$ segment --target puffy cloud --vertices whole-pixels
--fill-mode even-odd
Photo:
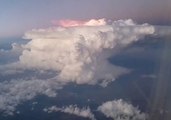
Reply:
[[[146,120],[147,116],[145,113],[141,113],[140,110],[132,105],[126,102],[121,99],[119,100],[109,101],[104,103],[100,106],[98,108],[99,112],[100,111],[107,117],[113,118],[113,120]]]
[[[35,29],[26,33],[25,38],[31,40],[27,44],[23,46],[24,49],[22,54],[20,57],[19,65],[27,69],[34,69],[53,70],[58,72],[58,79],[67,82],[75,82],[79,84],[95,84],[99,83],[99,80],[105,80],[105,85],[116,78],[120,75],[128,72],[128,70],[119,66],[113,65],[108,62],[108,58],[113,55],[126,46],[133,42],[138,40],[146,35],[153,34],[155,30],[153,26],[146,24],[141,25],[137,25],[131,20],[121,20],[115,21],[112,25],[88,26],[81,26],[65,28],[61,27],[56,27],[45,29]]]
[[[92,120],[95,120],[94,114],[92,113],[89,107],[79,108],[75,105],[71,105],[67,107],[58,108],[60,107],[53,106],[48,108],[43,109],[45,110],[44,111],[49,113],[54,112],[58,112],[58,111],[71,114],[79,116],[86,118],[88,118]]]

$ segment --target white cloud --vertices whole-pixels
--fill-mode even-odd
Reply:
[[[25,36],[26,39],[31,39],[27,44],[23,46],[24,49],[22,54],[19,59],[19,65],[16,65],[28,69],[34,69],[53,70],[59,72],[58,79],[67,82],[75,82],[78,84],[95,84],[99,83],[99,80],[105,80],[104,85],[118,77],[119,75],[127,73],[129,70],[119,66],[113,65],[108,62],[108,58],[113,55],[117,54],[117,52],[126,46],[133,42],[138,40],[146,35],[153,34],[155,30],[153,26],[146,24],[141,25],[137,25],[131,20],[120,20],[115,22],[111,25],[86,26],[68,27],[70,28],[56,27],[45,29],[35,29],[26,33]]]
[[[119,100],[109,101],[104,103],[100,106],[98,108],[99,112],[100,111],[107,117],[113,118],[113,120],[146,120],[147,116],[145,113],[141,113],[139,109],[136,107],[135,107],[132,105],[126,102],[121,99]]]
[[[15,80],[7,81],[0,83],[0,111],[5,114],[13,115],[16,109],[16,105],[17,106],[23,102],[29,100],[33,99],[36,96],[42,94],[46,95],[50,97],[55,97],[57,93],[56,94],[56,90],[61,89],[63,85],[63,84],[56,81],[56,79],[42,80],[34,79],[32,80]]]
[[[49,113],[54,112],[58,112],[58,111],[71,114],[83,117],[88,118],[92,120],[95,120],[94,114],[92,113],[89,107],[80,108],[75,105],[71,105],[67,107],[58,108],[60,107],[53,106],[48,108],[43,109],[45,110],[44,111]]]

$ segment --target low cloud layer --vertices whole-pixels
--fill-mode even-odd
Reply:
[[[139,107],[135,107],[131,104],[126,102],[121,99],[117,100],[109,101],[105,102],[97,108],[97,112],[98,111],[102,113],[108,118],[112,118],[114,120],[146,120],[148,115],[144,113],[141,112],[138,108]],[[49,113],[58,112],[62,112],[79,116],[91,119],[91,120],[95,120],[96,119],[94,114],[91,111],[89,107],[80,108],[75,105],[68,105],[70,106],[60,108],[56,106],[52,106],[48,108],[44,108],[43,111]]]
[[[93,113],[91,111],[89,107],[80,108],[75,105],[71,105],[67,107],[58,108],[60,107],[53,106],[48,108],[43,109],[45,110],[44,111],[49,113],[54,112],[62,112],[78,116],[91,119],[92,120],[96,120]]]
[[[11,114],[15,111],[15,107],[21,103],[27,100],[33,99],[36,95],[44,94],[52,97],[56,95],[56,90],[60,89],[68,83],[73,82],[77,84],[85,84],[94,85],[98,84],[104,87],[121,75],[129,72],[129,70],[125,68],[111,64],[108,60],[111,56],[118,54],[119,51],[130,44],[141,39],[144,36],[153,34],[155,30],[153,26],[146,24],[138,25],[131,20],[118,20],[120,21],[115,21],[109,26],[106,21],[101,24],[97,24],[92,26],[88,25],[79,26],[71,27],[53,27],[45,29],[34,29],[26,33],[24,37],[25,39],[29,39],[25,45],[19,46],[13,45],[13,49],[10,51],[20,51],[16,54],[20,56],[19,57],[17,62],[12,62],[12,63],[0,66],[1,75],[14,74],[18,72],[24,72],[25,70],[50,71],[55,71],[56,75],[55,77],[41,80],[42,79],[32,78],[28,79],[24,78],[18,79],[13,78],[7,81],[5,80],[1,80],[4,82],[0,82],[0,112]],[[2,53],[10,53],[6,51],[0,51],[2,55]],[[94,20],[93,23],[100,22]],[[90,21],[86,22],[89,23]]]
[[[146,114],[140,112],[140,110],[132,105],[126,102],[121,99],[119,100],[109,101],[104,103],[100,106],[98,108],[99,111],[103,113],[106,117],[112,118],[114,120],[146,120],[147,116]]]
[[[35,96],[45,94],[43,95],[47,95],[49,97],[56,97],[57,94],[56,91],[57,90],[61,89],[63,85],[55,80],[56,79],[40,80],[36,79],[26,80],[12,80],[8,82],[7,81],[0,83],[0,112],[4,113],[5,114],[13,115],[13,114],[15,111],[17,106],[23,102],[27,100],[30,100],[34,98]]]

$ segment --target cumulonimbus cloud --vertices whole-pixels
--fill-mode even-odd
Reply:
[[[58,72],[58,79],[67,82],[75,82],[79,84],[96,84],[100,81],[97,81],[101,79],[107,80],[111,79],[112,80],[124,73],[128,72],[128,70],[124,68],[118,66],[112,65],[108,62],[108,58],[116,53],[121,49],[133,42],[138,40],[146,35],[153,34],[155,30],[153,26],[146,24],[140,25],[136,25],[132,20],[128,20],[124,21],[120,20],[115,22],[111,25],[106,25],[108,24],[103,25],[91,26],[81,26],[66,28],[60,27],[56,27],[45,29],[35,29],[26,33],[24,38],[31,40],[27,44],[23,46],[24,49],[19,61],[20,65],[28,69],[34,69],[53,70]]]

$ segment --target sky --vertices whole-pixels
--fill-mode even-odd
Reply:
[[[86,20],[94,18],[98,19],[101,18],[112,19],[110,20],[126,19],[130,18],[138,22],[138,23],[142,23],[146,22],[151,24],[166,25],[171,25],[171,15],[169,14],[171,10],[171,0],[124,0],[126,1],[120,0],[0,0],[0,38],[18,37],[21,36],[27,31],[34,28],[44,28],[50,26],[52,26],[51,21],[56,20],[67,19],[82,20]]]

